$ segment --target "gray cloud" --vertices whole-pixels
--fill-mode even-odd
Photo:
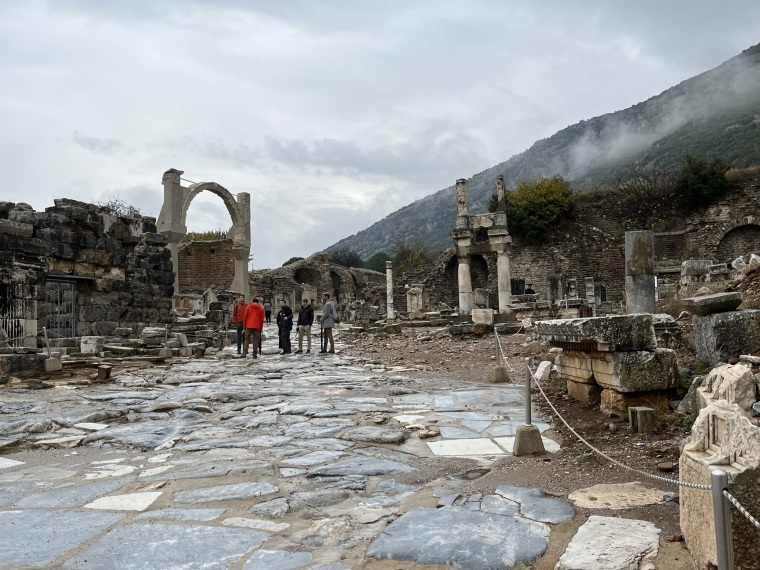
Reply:
[[[278,265],[293,255],[307,255],[359,230],[412,201],[498,163],[577,121],[628,107],[725,60],[756,42],[760,4],[736,1],[718,6],[706,0],[661,2],[605,3],[557,0],[529,4],[510,0],[388,0],[383,2],[266,0],[112,0],[41,0],[37,2],[0,2],[0,35],[14,50],[0,50],[0,148],[7,188],[15,188],[37,209],[48,207],[57,196],[88,200],[117,195],[149,206],[157,215],[162,197],[161,173],[169,167],[184,169],[189,180],[214,180],[232,191],[252,194],[255,260],[259,266]],[[621,127],[614,145],[600,144],[590,133],[573,156],[577,166],[593,161],[597,152],[622,152],[639,143],[639,134]],[[225,208],[199,199],[187,217],[194,230],[229,226]],[[282,231],[282,215],[288,216],[287,232]]]
[[[117,150],[123,147],[120,142],[114,139],[89,136],[83,134],[75,130],[72,137],[75,144],[95,154],[112,154]]]

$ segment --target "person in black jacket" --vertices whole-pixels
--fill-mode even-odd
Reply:
[[[280,347],[282,350],[281,354],[291,354],[291,346],[290,335],[292,328],[292,311],[285,299],[280,299],[280,310],[277,315],[276,320],[279,330],[279,335]]]
[[[298,315],[297,326],[298,348],[294,353],[298,354],[303,352],[302,347],[304,334],[306,335],[307,341],[307,347],[306,354],[310,354],[311,344],[311,327],[314,320],[314,310],[308,299],[303,299]]]

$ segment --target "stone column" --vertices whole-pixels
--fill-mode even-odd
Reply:
[[[395,320],[395,315],[393,299],[393,286],[392,265],[392,261],[386,261],[386,279],[387,301],[387,309],[388,321],[392,321]]]
[[[250,294],[250,289],[248,267],[248,260],[250,253],[250,248],[243,246],[233,246],[232,251],[234,259],[235,269],[234,278],[230,288],[236,293],[245,295],[248,302]]]
[[[179,294],[178,248],[180,241],[187,232],[187,228],[182,223],[182,208],[185,195],[180,178],[184,172],[176,169],[169,169],[163,174],[162,183],[164,191],[164,201],[157,222],[157,232],[168,237],[168,247],[170,251],[175,275],[174,286],[174,295]]]
[[[656,313],[654,254],[653,232],[649,230],[625,232],[625,289],[627,313]]]
[[[461,315],[470,315],[473,308],[473,300],[470,261],[469,256],[458,256],[458,276],[459,298],[459,309]]]
[[[511,303],[511,278],[509,257],[507,251],[499,251],[497,254],[497,278],[498,300],[499,305],[498,308],[500,313],[508,311]]]

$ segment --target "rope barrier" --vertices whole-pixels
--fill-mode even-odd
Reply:
[[[514,373],[515,371],[509,364],[508,360],[504,352],[501,344],[500,337],[499,333],[494,329],[495,339],[496,344],[497,344],[502,361],[503,361],[508,369],[509,369],[510,373]],[[497,364],[498,366],[498,361]]]
[[[723,492],[723,496],[730,501],[745,518],[757,528],[760,529],[760,522],[756,519],[739,503],[737,499],[726,490],[724,488]]]
[[[586,440],[571,427],[551,402],[530,367],[527,367],[532,379],[536,384],[547,403],[557,416],[564,424],[580,441],[597,454],[614,464],[624,469],[640,475],[670,484],[678,486],[707,490],[713,489],[710,485],[694,484],[652,474],[642,470],[631,467],[609,456],[595,447]]]

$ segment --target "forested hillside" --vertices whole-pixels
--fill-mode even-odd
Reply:
[[[572,182],[574,190],[603,186],[625,167],[635,162],[656,162],[664,168],[675,166],[688,154],[704,158],[720,157],[738,168],[760,163],[760,43],[711,70],[682,82],[660,94],[627,109],[579,122],[535,143],[526,151],[469,178],[471,212],[486,212],[488,199],[495,190],[496,175],[503,175],[509,188],[521,179],[533,179],[544,176],[561,175]],[[331,246],[328,251],[346,248],[357,251],[364,259],[379,251],[389,252],[399,239],[419,238],[435,251],[453,246],[450,236],[455,216],[454,189],[453,185],[400,209],[370,227]]]

